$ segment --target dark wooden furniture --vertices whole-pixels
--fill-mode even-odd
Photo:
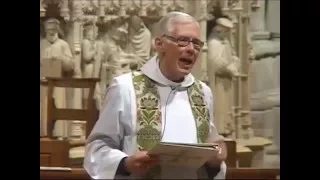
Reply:
[[[69,143],[66,141],[62,141],[45,138],[40,138],[40,166],[50,166],[65,167],[69,164],[68,163]]]
[[[93,97],[96,84],[99,80],[98,78],[60,78],[46,77],[45,79],[41,79],[40,82],[41,85],[47,86],[47,138],[53,138],[53,130],[55,121],[61,119],[69,121],[75,121],[73,120],[82,121],[86,121],[86,136],[88,136],[92,129],[96,120],[96,113],[94,101]],[[56,108],[53,97],[53,91],[55,87],[74,88],[89,88],[89,94],[87,98],[87,109],[78,109]]]
[[[227,175],[226,179],[231,179],[246,180],[250,180],[248,179],[254,180],[252,179],[259,180],[276,180],[278,175],[279,177],[280,175],[280,169],[267,169],[249,168],[229,168],[227,171]]]
[[[57,166],[68,167],[72,162],[69,161],[69,152],[70,148],[76,147],[84,145],[84,141],[61,141],[56,139],[53,135],[53,130],[55,122],[60,119],[70,121],[74,121],[74,120],[86,122],[86,137],[88,136],[93,128],[95,123],[98,118],[98,114],[93,97],[96,84],[99,80],[98,78],[59,78],[47,77],[44,79],[40,79],[40,85],[47,87],[47,135],[44,142],[40,137],[40,146],[43,148],[40,148],[40,166]],[[74,88],[89,88],[89,94],[87,98],[87,109],[79,109],[57,108],[55,105],[53,97],[53,91],[55,87]],[[64,157],[64,159],[60,158],[56,159],[53,161],[46,160],[48,159],[47,151],[51,149],[53,154],[56,153],[54,149],[59,149],[59,148],[64,150],[58,151],[62,154],[58,157]],[[58,163],[60,165],[55,165]]]
[[[245,180],[249,179],[262,180],[275,180],[278,178],[276,177],[280,175],[280,169],[265,169],[245,168],[228,168],[227,172],[227,176],[226,179],[238,179]],[[54,179],[57,180],[61,179],[66,180],[90,180],[90,176],[86,173],[84,169],[80,168],[76,168],[71,171],[43,171],[45,170],[40,171],[40,180],[50,180]]]
[[[228,167],[233,168],[237,167],[237,158],[236,145],[236,141],[234,140],[229,139],[224,141],[226,145],[227,151],[227,158],[225,162],[226,162],[227,166]]]

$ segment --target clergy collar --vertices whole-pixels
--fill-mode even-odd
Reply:
[[[157,56],[154,56],[141,67],[141,70],[143,74],[144,74],[151,79],[160,84],[165,86],[178,87],[187,87],[191,86],[194,82],[194,78],[192,74],[191,73],[185,76],[185,80],[180,83],[177,83],[167,79],[161,72],[159,66],[159,62]]]

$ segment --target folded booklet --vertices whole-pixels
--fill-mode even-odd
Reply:
[[[220,147],[216,144],[207,143],[201,144],[193,144],[175,143],[161,142],[151,149],[148,153],[150,155],[160,156],[161,164],[166,165],[180,166],[183,167],[200,168],[207,161],[211,159],[215,158],[220,151]]]

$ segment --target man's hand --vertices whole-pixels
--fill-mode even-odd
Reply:
[[[134,175],[141,176],[145,175],[148,170],[153,167],[159,164],[159,158],[157,157],[149,156],[146,151],[140,151],[133,155],[128,157],[125,162],[125,165],[127,169],[130,173]]]
[[[211,167],[219,167],[222,162],[226,160],[227,156],[227,151],[226,146],[223,140],[218,141],[213,143],[218,143],[220,148],[221,148],[221,149],[218,154],[218,155],[214,157],[207,162]]]

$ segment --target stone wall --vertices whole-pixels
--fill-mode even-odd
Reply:
[[[251,75],[252,79],[251,92],[251,108],[253,128],[256,136],[265,137],[273,141],[273,145],[266,148],[266,152],[265,163],[264,163],[266,167],[279,167],[280,143],[280,67],[280,1],[258,1],[260,7],[256,9],[252,9],[251,15],[250,34],[255,55],[255,59],[252,63],[252,68]]]

